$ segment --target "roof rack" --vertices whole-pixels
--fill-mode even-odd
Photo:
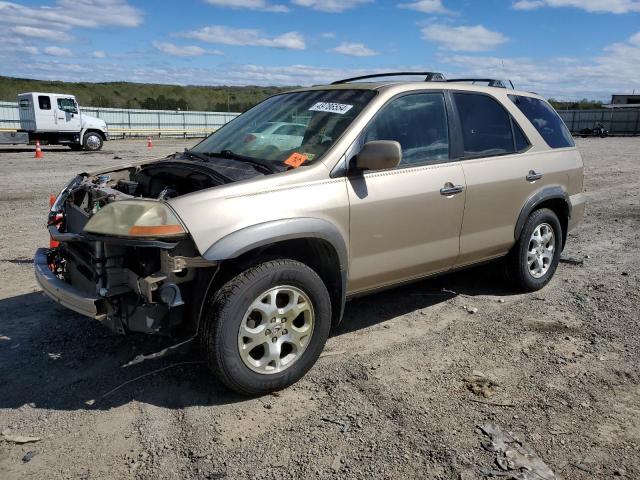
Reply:
[[[424,82],[437,81],[447,81],[442,73],[434,72],[388,72],[386,73],[380,73],[361,76],[340,80],[332,82],[332,85],[348,83],[360,80],[367,79],[384,77],[395,76],[425,76]]]
[[[457,78],[453,79],[447,79],[446,82],[484,82],[488,83],[488,87],[507,88],[503,80],[498,79],[484,78]],[[508,80],[510,87],[515,90],[515,88],[511,80]]]

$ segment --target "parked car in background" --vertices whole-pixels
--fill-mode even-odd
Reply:
[[[267,122],[247,135],[246,139],[247,147],[247,152],[259,152],[266,149],[269,150],[287,151],[298,147],[301,145],[306,129],[306,125],[297,123],[279,122]]]
[[[108,126],[104,120],[83,113],[73,95],[50,93],[31,92],[18,94],[18,105],[20,121],[20,129],[16,132],[0,132],[0,144],[26,144],[37,141],[52,145],[67,145],[74,150],[82,150],[96,151],[102,148],[104,141],[109,140]]]
[[[231,390],[254,396],[287,387],[303,376],[319,357],[332,326],[340,324],[347,299],[412,281],[498,259],[504,261],[512,288],[522,291],[540,290],[552,279],[569,231],[581,221],[585,206],[582,159],[568,130],[554,109],[539,95],[497,86],[470,85],[462,80],[446,80],[439,74],[427,74],[423,82],[390,82],[377,79],[376,75],[298,90],[271,97],[229,123],[192,148],[160,160],[138,162],[74,177],[63,189],[49,212],[48,230],[59,246],[35,252],[36,277],[45,293],[68,308],[97,320],[120,334],[138,332],[173,336],[179,344],[198,340],[210,368]],[[283,126],[295,131],[273,149],[256,151],[246,137],[267,131],[265,138],[272,139]],[[303,115],[308,119],[304,126],[294,121]]]

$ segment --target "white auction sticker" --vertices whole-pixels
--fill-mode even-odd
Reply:
[[[318,102],[312,106],[309,110],[314,111],[334,113],[343,114],[347,113],[354,105],[336,103],[322,102]]]

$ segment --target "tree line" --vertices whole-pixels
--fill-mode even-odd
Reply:
[[[126,82],[88,83],[24,79],[0,76],[0,101],[15,101],[18,93],[33,91],[72,94],[76,97],[80,105],[95,107],[153,109],[168,110],[217,111],[243,112],[270,96],[295,87],[225,86],[185,86],[135,83]]]

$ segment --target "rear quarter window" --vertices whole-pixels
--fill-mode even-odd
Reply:
[[[50,110],[51,108],[51,104],[50,97],[48,96],[38,96],[38,101],[40,110]]]
[[[547,103],[539,99],[530,97],[510,95],[509,97],[520,110],[528,119],[551,148],[562,148],[575,146],[572,136],[565,124],[554,109]]]

